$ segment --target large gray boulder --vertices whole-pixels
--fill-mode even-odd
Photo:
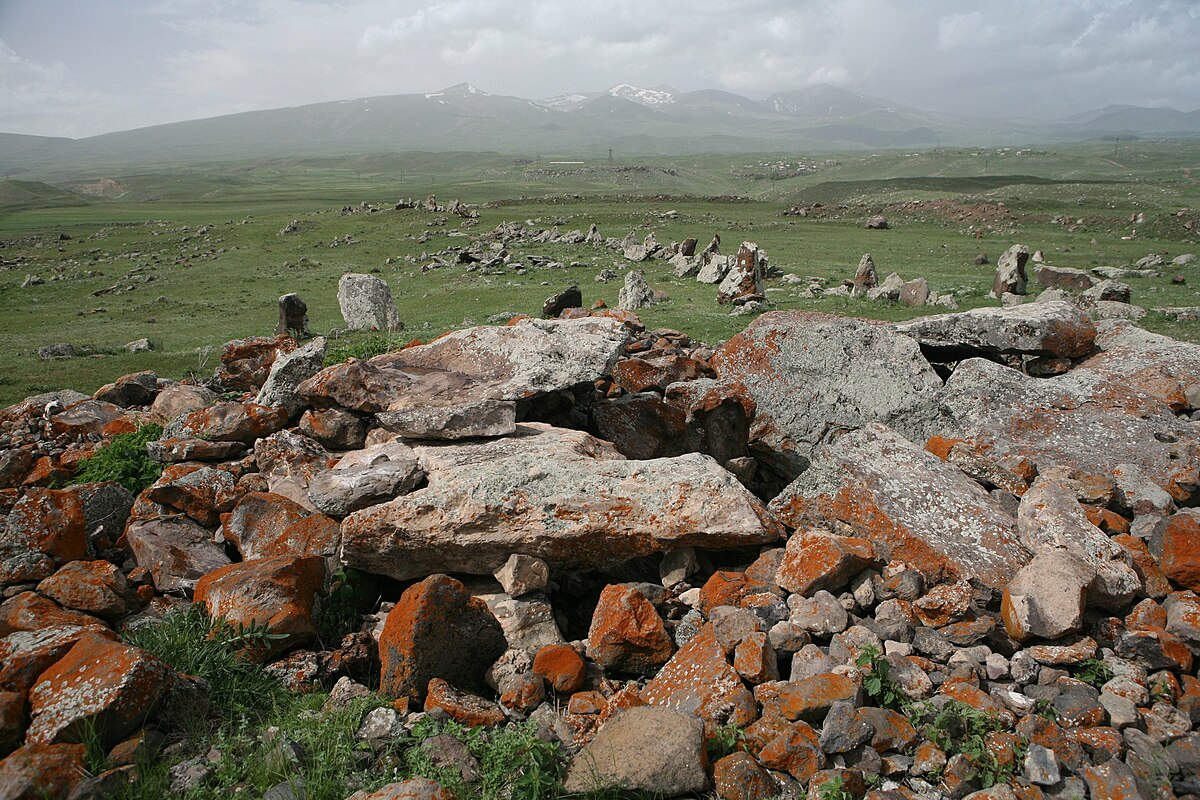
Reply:
[[[922,572],[931,583],[968,578],[1001,590],[1031,556],[1018,538],[1015,520],[990,498],[987,492],[960,470],[880,424],[871,424],[845,435],[818,450],[810,467],[771,502],[770,507],[780,520],[792,528],[827,527],[869,540],[887,561],[905,563]]]
[[[429,481],[426,487],[348,516],[343,523],[343,559],[346,565],[402,580],[439,571],[491,575],[515,552],[539,557],[555,568],[592,568],[615,564],[629,559],[688,546],[727,548],[771,542],[781,537],[782,529],[762,504],[711,457],[696,454],[646,461],[627,461],[610,445],[584,433],[533,423],[518,425],[516,434],[500,439],[412,446]]]
[[[291,352],[278,355],[272,364],[268,377],[255,400],[257,404],[267,406],[279,406],[287,409],[292,417],[299,415],[307,405],[297,392],[298,385],[322,370],[328,341],[323,337],[316,337],[309,343]]]
[[[338,286],[338,301],[340,310],[348,328],[355,330],[395,331],[403,327],[388,284],[380,278],[360,273],[346,273],[340,278]]]
[[[367,414],[434,405],[446,405],[483,400],[521,401],[590,382],[610,373],[629,338],[631,332],[618,320],[598,317],[573,320],[525,320],[508,327],[479,326],[450,333],[426,345],[409,348],[370,359],[330,366],[300,386],[300,395],[316,407],[339,406]]]
[[[667,708],[648,706],[628,709],[604,724],[592,741],[575,756],[568,768],[564,788],[569,794],[608,790],[643,793],[664,798],[699,795],[707,787],[707,777],[703,766],[705,742],[702,721],[694,715]]]
[[[1069,302],[1055,301],[1014,306],[979,308],[959,313],[923,317],[894,326],[896,330],[912,337],[920,344],[922,352],[933,361],[948,362],[979,356],[992,358],[1013,354],[1076,358],[1086,355],[1094,349],[1097,328],[1085,313]]]
[[[632,270],[626,274],[623,286],[619,293],[618,308],[626,310],[633,311],[653,305],[655,301],[653,291],[646,281],[641,271]]]
[[[893,423],[932,403],[942,382],[921,352],[915,340],[882,324],[835,315],[811,312],[782,311],[764,314],[719,349],[711,361],[721,381],[743,386],[758,407],[751,438],[783,457],[790,479],[801,471],[817,445],[842,432],[857,429],[871,422]]]

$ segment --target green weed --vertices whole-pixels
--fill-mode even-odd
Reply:
[[[1114,677],[1113,669],[1102,659],[1090,658],[1080,662],[1073,671],[1073,677],[1098,689]]]
[[[842,775],[838,775],[821,784],[817,791],[817,796],[818,800],[855,800],[854,795],[846,788]]]
[[[971,764],[975,776],[984,788],[1009,781],[1021,760],[1019,752],[1012,763],[1001,763],[994,753],[987,747],[986,739],[989,734],[1004,730],[1004,722],[997,716],[977,709],[961,701],[951,700],[939,708],[921,727],[924,736],[943,750],[948,758],[958,754],[964,755]]]
[[[157,480],[162,473],[162,464],[149,458],[146,448],[147,443],[158,439],[162,434],[162,427],[153,424],[140,427],[134,432],[115,435],[93,455],[80,463],[70,483],[75,484],[105,481],[117,481],[135,496]]]
[[[864,672],[863,687],[869,701],[869,705],[901,711],[908,706],[909,700],[890,677],[890,665],[877,646],[869,645],[861,649],[855,663]]]
[[[731,723],[718,726],[713,737],[707,740],[706,747],[710,762],[714,762],[719,759],[736,751],[739,747],[744,735],[742,729]]]

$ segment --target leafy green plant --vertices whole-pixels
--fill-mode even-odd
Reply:
[[[115,435],[91,456],[80,463],[70,483],[75,484],[106,481],[116,481],[133,494],[138,494],[157,480],[162,473],[162,464],[149,458],[146,448],[147,443],[158,439],[162,434],[161,426],[151,424],[140,427],[134,432]]]
[[[1091,658],[1082,661],[1077,665],[1072,676],[1098,689],[1105,683],[1113,678],[1114,674],[1112,668],[1101,659]]]
[[[818,800],[855,800],[854,796],[845,785],[844,781],[841,775],[836,775],[832,779],[828,780],[821,784],[817,791]]]
[[[1004,730],[1004,724],[998,716],[980,710],[960,701],[952,700],[936,710],[922,728],[925,737],[942,749],[950,757],[959,754],[964,755],[971,764],[975,776],[985,788],[1008,781],[1014,773],[1016,764],[1020,762],[1019,753],[1012,763],[1002,763],[987,745],[986,740],[989,734]]]
[[[867,645],[860,650],[855,663],[864,672],[863,688],[871,705],[896,710],[903,710],[908,704],[908,699],[890,677],[890,664],[878,648],[872,645]]]
[[[339,569],[331,578],[330,589],[315,618],[319,642],[325,647],[334,648],[344,636],[356,630],[364,614],[370,613],[380,600],[380,591],[377,581],[369,574],[350,568]]]
[[[707,740],[706,747],[710,761],[714,762],[738,749],[744,735],[742,729],[732,723],[717,727],[712,738]]]

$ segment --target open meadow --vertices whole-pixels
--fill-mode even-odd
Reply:
[[[569,155],[523,159],[492,154],[419,154],[157,166],[142,173],[36,174],[0,184],[0,405],[55,388],[90,391],[124,373],[148,369],[172,378],[211,374],[222,342],[274,331],[279,295],[296,291],[307,304],[313,333],[332,333],[344,345],[336,296],[337,279],[347,271],[376,273],[391,285],[406,330],[395,340],[426,339],[506,311],[537,315],[545,297],[578,283],[587,306],[599,299],[615,306],[625,270],[636,267],[671,300],[639,313],[647,327],[673,327],[714,345],[750,322],[715,302],[715,287],[676,277],[663,259],[632,266],[618,251],[586,245],[517,244],[505,270],[426,266],[504,222],[585,232],[594,223],[606,238],[654,233],[660,243],[721,235],[723,252],[732,254],[743,239],[755,241],[782,272],[822,278],[830,288],[851,277],[862,253],[871,253],[880,273],[927,279],[933,292],[953,294],[963,309],[996,303],[988,297],[996,258],[1012,244],[1023,243],[1057,267],[1127,267],[1150,253],[1165,257],[1163,277],[1129,279],[1133,303],[1146,308],[1200,305],[1200,264],[1171,267],[1170,257],[1197,250],[1200,190],[1192,168],[1200,163],[1200,142],[1100,141],[1049,147],[831,154],[714,155],[575,162]],[[843,298],[805,299],[800,285],[771,279],[767,296],[776,305],[893,320],[942,311]],[[394,206],[402,197],[421,201],[431,192],[444,204],[457,199],[478,210],[478,220]],[[1200,326],[1150,313],[1144,327],[1200,342]],[[37,349],[63,341],[75,346],[75,359],[41,360]],[[865,230],[865,219],[880,212],[889,219],[888,231]],[[124,345],[145,337],[153,343],[151,352],[126,353]],[[594,280],[604,268],[618,273],[609,283]],[[796,206],[810,209],[808,217],[783,214]],[[296,233],[280,234],[294,220]],[[974,264],[981,252],[991,263]]]

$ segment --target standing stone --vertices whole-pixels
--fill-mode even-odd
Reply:
[[[1031,254],[1027,246],[1021,245],[1012,245],[998,260],[992,290],[997,299],[1007,292],[1016,295],[1023,295],[1027,293],[1027,277],[1025,271],[1025,266]]]
[[[693,237],[689,237],[682,241],[679,247],[679,254],[689,258],[695,255],[696,249],[698,243],[697,239]]]
[[[582,294],[578,285],[573,285],[568,288],[547,298],[543,304],[542,311],[543,317],[557,318],[564,310],[582,307]]]
[[[653,291],[646,282],[643,273],[639,271],[630,271],[626,276],[624,285],[619,294],[618,308],[631,311],[650,306],[654,303],[654,295]]]
[[[740,246],[734,266],[722,281],[718,290],[717,302],[723,304],[752,295],[764,295],[764,282],[767,259],[765,252],[761,251],[755,243],[747,241]]]
[[[382,280],[373,276],[356,273],[345,273],[338,282],[338,302],[343,317],[348,327],[353,330],[397,331],[403,328],[388,284]]]
[[[878,274],[876,266],[870,253],[866,253],[861,258],[854,276],[851,296],[864,296],[868,290],[874,288],[878,283]]]
[[[911,307],[922,307],[926,305],[930,294],[928,282],[925,278],[921,277],[905,282],[901,290],[900,297],[900,302],[904,305]]]
[[[292,335],[297,338],[311,336],[308,326],[307,307],[298,294],[290,293],[279,297],[279,319],[276,331],[276,335]]]

